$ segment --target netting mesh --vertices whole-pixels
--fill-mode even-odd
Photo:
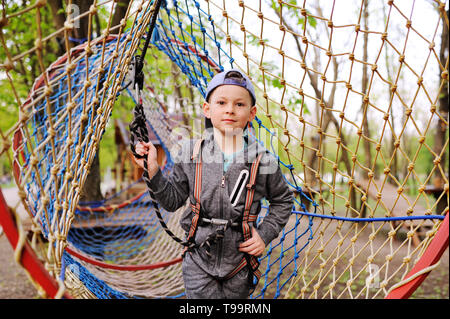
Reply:
[[[254,136],[277,158],[286,180],[296,195],[290,222],[260,259],[263,276],[252,298],[381,298],[408,273],[432,240],[448,208],[448,101],[448,52],[442,40],[448,27],[445,2],[401,2],[335,1],[324,3],[313,1],[187,1],[163,1],[145,60],[144,108],[149,127],[165,154],[164,172],[169,175],[172,163],[171,158],[182,139],[200,137],[203,126],[200,108],[208,81],[216,72],[233,67],[244,71],[252,80],[257,94],[257,117],[252,124]],[[132,57],[142,51],[148,25],[155,8],[152,1],[124,1],[126,10],[119,14],[121,2],[108,1],[86,5],[73,1],[67,2],[65,20],[54,28],[47,28],[51,4],[38,1],[24,8],[4,3],[0,25],[2,84],[8,87],[15,99],[2,101],[2,108],[16,110],[14,124],[1,126],[1,154],[13,172],[21,201],[30,219],[34,246],[51,274],[66,281],[66,288],[75,296],[85,298],[174,297],[184,296],[180,264],[176,262],[182,248],[164,233],[152,212],[153,208],[145,189],[134,197],[124,192],[95,203],[79,203],[80,196],[112,113],[135,102],[128,70]],[[14,21],[32,17],[34,40],[14,41]],[[178,222],[180,213],[163,213],[169,227],[182,237]],[[25,85],[18,79],[28,73],[39,74],[32,85]],[[267,212],[268,203],[263,201],[259,223]],[[35,69],[27,70],[23,64],[33,60]],[[80,25],[87,24],[86,35],[80,36]],[[82,10],[73,15],[73,7]]]

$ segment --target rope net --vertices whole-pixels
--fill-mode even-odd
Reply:
[[[448,148],[448,50],[442,40],[449,25],[445,2],[360,1],[319,3],[315,1],[187,1],[162,1],[145,59],[144,72],[143,106],[150,130],[164,155],[163,172],[170,175],[172,158],[185,138],[199,138],[203,128],[201,107],[207,83],[216,72],[233,67],[244,71],[254,83],[257,96],[257,115],[250,132],[276,157],[296,197],[290,220],[278,238],[271,243],[260,258],[262,277],[251,298],[383,298],[403,280],[430,244],[449,209]],[[135,99],[129,67],[134,55],[142,52],[150,20],[156,10],[153,1],[94,1],[64,3],[65,14],[54,12],[54,1],[37,1],[23,6],[3,3],[0,24],[0,81],[9,94],[1,103],[2,116],[9,113],[1,127],[1,165],[12,171],[20,200],[29,220],[29,239],[51,276],[63,280],[65,289],[73,296],[83,298],[129,298],[184,297],[180,260],[182,248],[161,229],[148,193],[139,179],[116,186],[116,193],[96,202],[80,202],[89,173],[101,147],[102,137],[112,130],[114,112],[131,113]],[[179,237],[184,236],[178,222],[184,208],[175,213],[161,212],[168,226]],[[18,35],[19,26],[32,33],[32,40]],[[268,213],[268,203],[264,200],[258,222]]]

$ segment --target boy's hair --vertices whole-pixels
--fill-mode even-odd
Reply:
[[[206,100],[209,104],[209,99],[213,91],[218,87],[222,85],[230,84],[233,85],[237,85],[246,88],[250,95],[251,99],[251,106],[255,105],[256,101],[255,95],[254,88],[248,77],[238,70],[232,69],[233,70],[226,71],[218,74],[212,78],[207,88]]]
[[[225,76],[225,79],[232,78],[233,78],[239,81],[245,82],[245,80],[241,73],[231,70],[233,71],[229,71]]]

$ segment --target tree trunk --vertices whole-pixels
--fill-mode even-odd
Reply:
[[[88,25],[89,27],[89,15],[87,15],[79,19],[79,23],[76,24],[74,29],[73,30],[73,36],[78,39],[82,41],[87,39],[89,30]],[[80,14],[80,15],[88,11],[89,11],[91,5],[93,4],[93,0],[74,0],[72,4],[78,6],[79,12],[74,11],[75,14]]]
[[[99,201],[104,198],[101,192],[101,187],[100,189],[101,181],[100,165],[99,154],[99,149],[97,151],[91,165],[89,173],[87,177],[80,197],[80,201]],[[112,20],[111,27],[118,25],[127,12],[129,0],[120,0],[116,5]],[[81,21],[80,26],[76,33],[77,37],[82,39],[88,37],[88,16]],[[92,0],[87,1],[85,0],[75,0],[75,4],[79,5],[80,9],[80,14],[88,10],[92,4]],[[111,34],[115,34],[119,32],[119,27],[111,32]]]
[[[363,64],[362,81],[362,86],[363,100],[362,104],[361,109],[363,115],[362,124],[362,132],[364,137],[370,138],[369,124],[368,120],[369,100],[364,98],[366,97],[369,79],[368,78],[368,68],[367,64]],[[370,169],[372,157],[371,156],[371,148],[370,143],[367,139],[363,138],[363,142],[365,153],[365,166]],[[368,5],[368,0],[364,0],[363,5],[363,14],[362,14],[364,25],[364,30],[369,30],[368,21],[369,16]],[[363,38],[363,61],[367,63],[368,57],[368,33],[364,31]]]
[[[443,151],[447,136],[446,135],[449,128],[447,124],[439,117],[436,131],[434,147],[434,151],[438,156],[443,153],[440,159],[440,165],[445,174],[448,181],[448,168],[446,164],[446,155]],[[449,118],[449,97],[448,74],[448,69],[447,72],[447,78],[443,80],[442,75],[443,70],[440,70],[439,76],[440,80],[445,82],[440,93],[438,104],[438,111],[441,117],[445,119],[448,124]],[[443,27],[441,37],[441,43],[439,59],[442,65],[446,67],[449,53],[449,29],[444,16],[442,17]],[[434,186],[438,188],[444,188],[445,180],[439,169],[436,169],[433,181]],[[437,206],[437,213],[442,213],[444,209],[448,206],[448,194],[441,199]],[[447,9],[446,13],[448,22],[449,12]],[[442,193],[436,193],[439,197]]]
[[[394,145],[396,139],[395,136],[395,127],[396,127],[394,114],[394,110],[392,104],[389,109],[389,113],[391,124],[392,129],[391,130],[391,140],[389,152],[393,156],[392,163],[390,167],[392,175],[397,179],[399,178],[398,171],[399,171],[398,164],[398,158],[397,151]],[[388,50],[389,46],[385,44],[385,60],[387,76],[387,80],[391,83],[393,78],[391,74],[391,62]],[[391,91],[391,87],[387,87],[387,95],[393,100],[395,93]],[[383,8],[383,15],[385,22],[387,19],[386,10]],[[378,171],[375,171],[375,178],[379,177]]]
[[[48,0],[48,3],[50,7],[52,13],[54,24],[57,30],[64,28],[64,23],[66,19],[65,12],[64,14],[63,0]],[[55,38],[58,44],[58,56],[62,55],[65,51],[64,37],[64,33],[62,33],[55,37]]]
[[[111,26],[112,27],[114,27],[120,24],[121,20],[125,17],[130,1],[131,0],[120,0],[118,1],[117,1],[112,21]],[[111,32],[113,34],[118,34],[120,29],[119,27]]]
[[[93,159],[80,196],[80,201],[82,202],[99,201],[103,199],[100,186],[101,184],[100,163],[99,158],[99,152],[98,149]],[[90,31],[92,33],[92,27],[89,31],[89,15],[87,15],[78,21],[81,22],[74,24],[72,36],[82,42],[86,41]],[[80,11],[72,10],[78,14],[82,14],[88,11],[94,0],[73,0],[73,5]],[[88,121],[81,123],[81,130],[86,127]]]

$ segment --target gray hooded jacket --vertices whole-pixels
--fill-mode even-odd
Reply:
[[[257,230],[260,236],[266,245],[276,238],[287,222],[292,211],[293,201],[292,192],[283,178],[282,173],[274,156],[269,153],[256,141],[250,137],[245,137],[248,145],[243,152],[238,153],[225,173],[223,169],[223,155],[221,149],[215,141],[212,130],[206,130],[203,135],[203,141],[201,151],[202,160],[201,217],[209,219],[213,218],[239,220],[242,216],[244,209],[246,194],[245,182],[242,191],[238,192],[236,185],[243,169],[250,171],[251,163],[255,160],[259,153],[264,153],[261,159],[256,180],[255,191],[250,214],[257,215],[261,209],[260,202],[265,197],[269,202],[269,212],[258,225]],[[193,151],[195,140],[190,140],[184,144],[175,159],[173,170],[169,176],[164,176],[160,170],[151,178],[149,186],[152,190],[156,199],[163,208],[171,212],[186,204],[188,196],[191,203],[195,203],[193,191],[194,187],[195,164],[191,159]],[[207,273],[217,278],[223,278],[235,268],[245,255],[237,249],[243,238],[242,231],[233,228],[229,228],[225,231],[224,238],[211,246],[209,251],[211,256],[207,255],[203,246],[191,252],[192,260]],[[202,243],[218,226],[208,224],[204,225],[200,223],[196,231],[195,242]],[[188,233],[194,215],[190,207],[183,213],[180,223],[182,228]],[[232,205],[230,197],[232,191],[234,195]]]

